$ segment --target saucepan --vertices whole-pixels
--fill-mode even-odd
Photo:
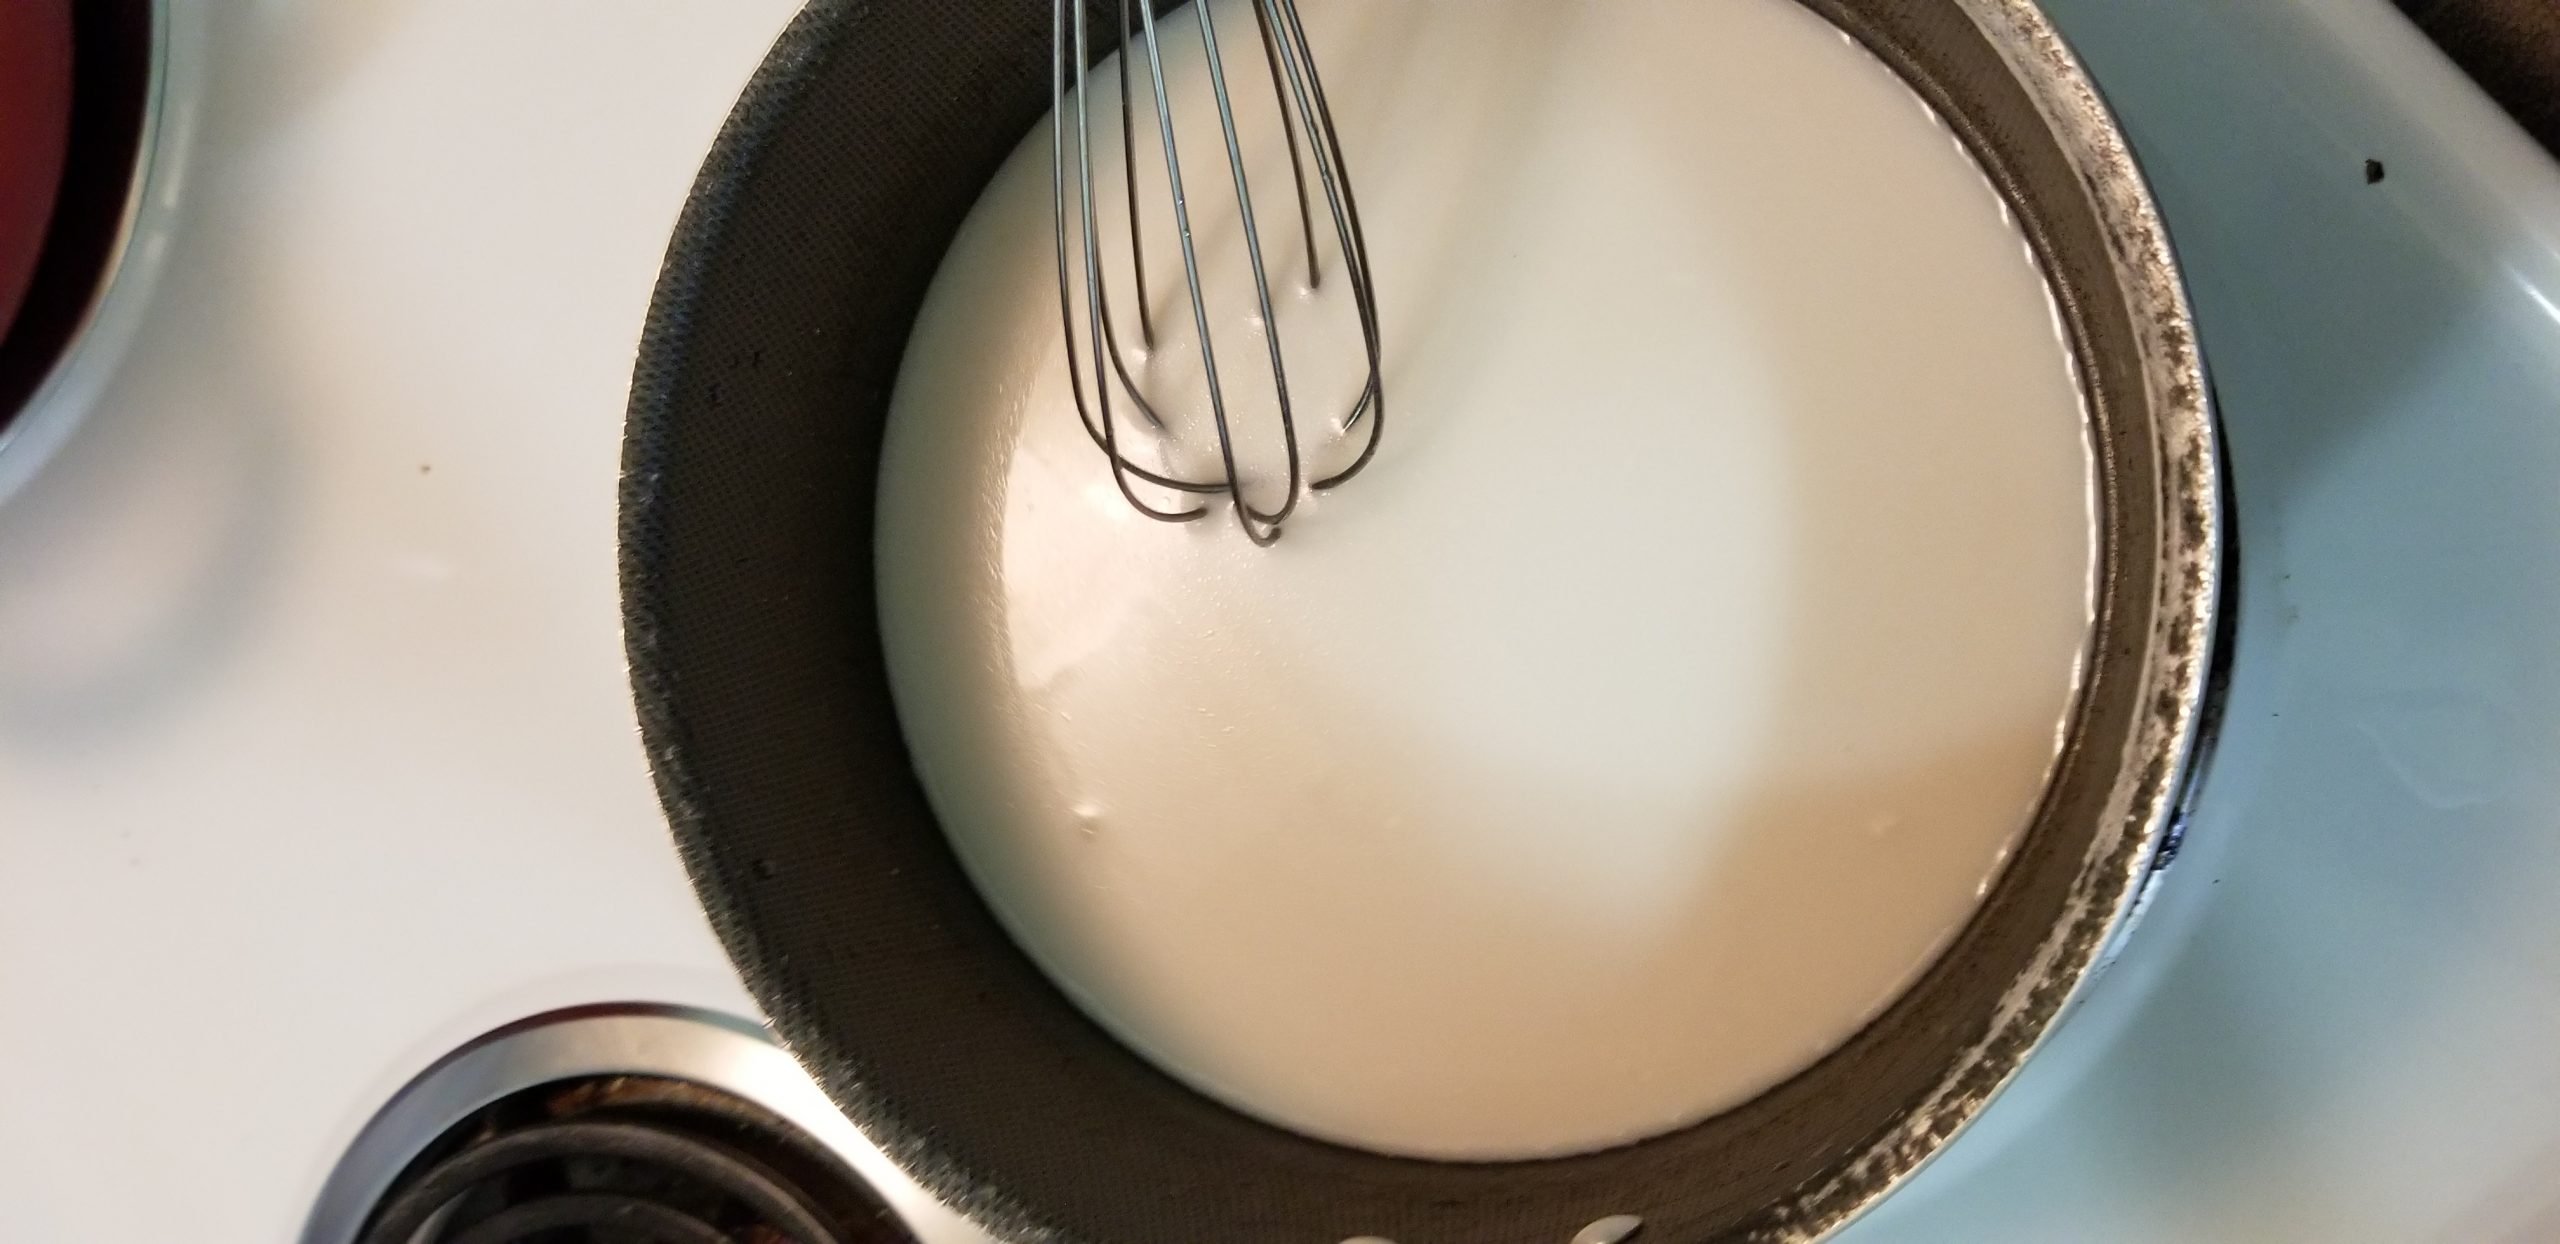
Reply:
[[[2124,137],[2063,39],[2030,0],[1800,0],[1896,70],[1952,128],[2009,203],[2052,287],[2092,424],[2099,556],[2091,656],[2046,798],[1978,913],[1916,984],[1838,1050],[1746,1103],[1684,1129],[1601,1152],[1529,1162],[1443,1162],[1384,1156],[1306,1138],[1231,1110],[1166,1075],[1094,1024],[1010,941],[955,859],[918,783],[891,699],[875,599],[873,509],[884,422],[904,344],[937,264],[984,185],[1050,106],[1049,5],[938,0],[818,0],[792,22],[727,124],[687,205],[651,309],[630,405],[620,528],[626,640],[643,733],[667,814],[712,922],[775,1029],[844,1111],[920,1182],[1006,1239],[1135,1244],[1544,1244],[1814,1239],[1838,1229],[1910,1176],[1993,1100],[2118,946],[2174,851],[2211,717],[2227,513],[2207,377],[2169,240]]]

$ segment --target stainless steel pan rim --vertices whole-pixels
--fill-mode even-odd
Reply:
[[[1953,0],[1998,48],[2084,176],[2088,195],[2107,231],[2109,257],[2133,311],[2161,461],[2161,541],[2157,551],[2160,601],[2132,695],[2149,707],[2125,758],[2066,915],[2040,949],[2036,967],[2013,981],[1988,1032],[1952,1065],[1937,1090],[1861,1158],[1799,1196],[1771,1240],[1815,1240],[1830,1235],[1882,1200],[1967,1127],[2012,1079],[2132,933],[2148,893],[2166,875],[2173,833],[2200,770],[2222,636],[2217,634],[2225,563],[2224,461],[2192,310],[2164,220],[2119,126],[2076,55],[2034,0]]]

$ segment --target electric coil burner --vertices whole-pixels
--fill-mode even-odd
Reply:
[[[334,1177],[313,1227],[322,1237],[371,1244],[915,1244],[901,1218],[858,1172],[825,1114],[812,1115],[788,1072],[788,1060],[751,1026],[712,1014],[672,1008],[593,1008],[544,1016],[493,1033],[425,1072],[378,1115]]]
[[[885,1208],[786,1122],[734,1095],[676,1080],[613,1075],[547,1085],[502,1099],[449,1133],[404,1176],[370,1225],[367,1240],[401,1244],[421,1239],[462,1244],[554,1238],[686,1244],[744,1238],[814,1244],[905,1241],[906,1233],[884,1220]]]

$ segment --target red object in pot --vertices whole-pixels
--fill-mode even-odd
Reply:
[[[72,92],[72,0],[0,0],[0,338],[5,338],[36,271],[60,186],[69,134]]]

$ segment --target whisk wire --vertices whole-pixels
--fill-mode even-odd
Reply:
[[[1322,83],[1312,57],[1298,55],[1307,45],[1295,0],[1254,0],[1257,6],[1276,5],[1279,19],[1286,22],[1290,37],[1281,41],[1280,52],[1290,85],[1307,128],[1318,139],[1311,144],[1352,287],[1369,366],[1367,385],[1342,425],[1346,432],[1358,426],[1365,414],[1373,423],[1361,454],[1345,469],[1312,485],[1321,491],[1346,481],[1364,469],[1376,452],[1383,423],[1382,348],[1366,243],[1349,172]]]
[[[1111,463],[1115,484],[1129,504],[1147,517],[1168,522],[1190,521],[1206,514],[1205,506],[1183,511],[1160,509],[1140,497],[1128,479],[1132,474],[1171,487],[1179,482],[1133,466],[1119,450],[1108,382],[1102,382],[1105,349],[1101,333],[1091,337],[1093,371],[1096,378],[1094,409],[1088,409],[1078,361],[1067,233],[1065,130],[1063,117],[1053,128],[1053,195],[1061,313],[1066,335],[1068,378],[1082,424]],[[1089,54],[1080,5],[1075,8],[1073,23],[1069,0],[1060,0],[1054,11],[1053,43],[1060,50],[1072,49],[1074,63],[1075,129],[1083,175],[1079,180],[1079,206],[1083,235],[1082,257],[1089,316],[1093,324],[1109,326],[1100,273],[1099,232],[1095,226],[1094,190],[1089,157],[1089,92],[1085,90]],[[1061,55],[1053,67],[1053,81],[1063,108],[1068,92],[1067,58]]]
[[[1253,0],[1252,8],[1272,85],[1290,161],[1306,261],[1308,289],[1313,291],[1321,288],[1321,269],[1315,245],[1314,226],[1299,145],[1297,124],[1293,117],[1278,46],[1278,34],[1266,0]]]
[[[1259,545],[1277,537],[1254,523],[1256,516],[1245,503],[1236,470],[1233,446],[1217,364],[1214,335],[1210,327],[1190,213],[1186,181],[1182,169],[1152,3],[1141,3],[1138,8],[1150,79],[1184,267],[1185,279],[1211,412],[1226,475],[1225,488],[1249,537]]]
[[[1114,386],[1146,423],[1161,431],[1167,422],[1132,374],[1111,309],[1097,224],[1088,79],[1093,60],[1087,32],[1097,0],[1054,0],[1055,89],[1060,119],[1053,127],[1053,192],[1061,315],[1068,356],[1068,379],[1085,432],[1110,461],[1116,486],[1133,508],[1161,522],[1187,522],[1205,515],[1205,506],[1178,510],[1148,503],[1135,490],[1138,482],[1196,496],[1224,494],[1252,543],[1271,545],[1306,491],[1332,488],[1360,472],[1376,454],[1383,421],[1382,350],[1365,240],[1339,139],[1294,0],[1249,0],[1287,147],[1310,294],[1321,288],[1324,278],[1306,166],[1312,155],[1360,326],[1367,376],[1359,397],[1337,426],[1346,435],[1367,421],[1365,442],[1350,466],[1307,484],[1277,311],[1215,17],[1206,2],[1192,5],[1217,112],[1268,358],[1287,469],[1284,499],[1273,509],[1248,501],[1219,366],[1163,57],[1156,0],[1139,0],[1134,24],[1129,0],[1117,0],[1121,149],[1140,342],[1150,352],[1158,344],[1148,291],[1136,154],[1135,57],[1144,54],[1210,416],[1217,438],[1223,479],[1189,479],[1139,465],[1124,452],[1112,392]],[[1072,93],[1080,247],[1070,247],[1066,131]],[[1085,284],[1085,336],[1079,337],[1072,286],[1079,275]],[[1094,391],[1085,392],[1087,361]]]
[[[1130,78],[1124,56],[1122,71],[1117,76],[1121,109],[1121,133],[1133,276],[1142,345],[1152,349],[1156,343],[1147,290],[1135,144],[1135,126]],[[1125,52],[1125,32],[1130,29],[1131,19],[1128,0],[1118,0],[1118,29],[1124,33],[1123,47]],[[1162,423],[1149,407],[1146,416],[1161,429]]]
[[[1272,373],[1287,468],[1287,480],[1283,504],[1275,511],[1264,512],[1248,505],[1239,483],[1233,497],[1239,514],[1260,521],[1275,539],[1277,526],[1296,509],[1302,478],[1302,467],[1276,315],[1249,182],[1210,5],[1195,6],[1243,229],[1243,236]],[[1229,480],[1239,480],[1223,414],[1213,395],[1213,410],[1217,410],[1221,447]],[[1248,533],[1263,542],[1247,523]]]

